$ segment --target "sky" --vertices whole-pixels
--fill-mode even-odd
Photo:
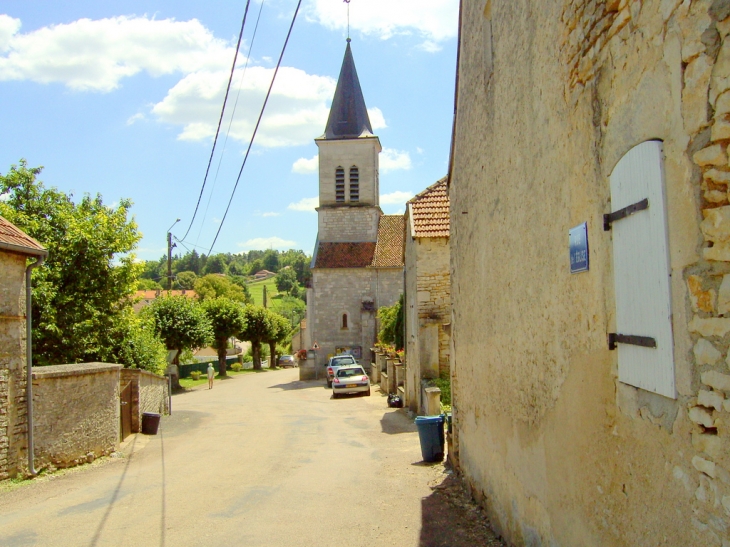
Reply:
[[[344,0],[303,0],[270,99],[224,222],[223,218],[298,0],[251,0],[221,131],[197,215],[193,217],[207,168],[244,13],[246,0],[205,2],[189,0],[3,0],[0,11],[0,174],[24,158],[31,167],[43,166],[42,182],[79,197],[101,193],[106,204],[115,205],[124,197],[134,202],[131,211],[143,236],[135,254],[142,260],[156,259],[166,253],[166,234],[169,228],[179,241],[175,254],[194,249],[208,254],[220,229],[212,252],[238,253],[254,249],[302,249],[310,255],[316,240],[318,183],[316,138],[323,133],[346,45],[348,9]],[[386,215],[403,213],[406,201],[446,174],[452,126],[459,0],[351,0],[349,16],[353,55],[373,128],[383,147],[380,159],[381,207]]]

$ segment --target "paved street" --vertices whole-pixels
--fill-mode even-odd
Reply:
[[[216,382],[214,390],[198,389],[173,397],[173,416],[164,418],[157,437],[132,436],[124,449],[127,455],[0,491],[0,544],[4,547],[39,546],[330,546],[420,546],[445,545],[428,523],[422,522],[422,508],[435,516],[429,522],[452,518],[434,497],[447,476],[442,465],[422,465],[416,429],[402,412],[386,408],[385,399],[376,389],[372,396],[333,400],[321,383],[299,382],[296,368],[241,376]]]

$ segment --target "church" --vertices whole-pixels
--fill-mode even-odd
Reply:
[[[400,215],[384,215],[379,205],[379,155],[382,149],[379,138],[373,133],[348,38],[344,58],[324,135],[315,140],[319,150],[319,183],[318,234],[312,261],[312,282],[307,294],[307,324],[311,343],[317,346],[317,364],[324,364],[330,355],[347,352],[366,363],[370,361],[370,350],[377,338],[377,308],[396,303],[404,289],[404,217]]]

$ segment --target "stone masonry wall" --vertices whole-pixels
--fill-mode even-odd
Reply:
[[[320,242],[377,242],[378,223],[381,214],[379,208],[369,207],[335,207],[333,208],[320,208],[319,213],[318,237]]]
[[[118,448],[120,435],[120,375],[121,365],[94,363],[72,365],[63,365],[33,368],[34,433],[36,468],[40,469],[44,467],[63,468],[80,464],[111,453]]]
[[[0,480],[15,476],[25,468],[27,445],[26,386],[26,370],[25,365],[26,345],[25,302],[25,278],[26,256],[0,251]]]
[[[723,0],[567,0],[539,3],[528,0],[464,2],[455,157],[450,186],[452,232],[453,372],[459,381],[453,386],[460,467],[500,533],[515,545],[540,545],[621,547],[647,544],[727,547],[730,543],[730,187],[730,2]],[[649,139],[663,140],[669,249],[676,400],[619,383],[616,353],[607,349],[606,334],[615,330],[611,233],[602,230],[602,215],[611,211],[609,178],[615,165],[631,148]],[[590,272],[570,276],[567,268],[567,230],[586,220],[589,228]]]
[[[131,429],[133,433],[141,432],[142,414],[146,412],[165,414],[169,414],[168,381],[165,376],[159,376],[144,370],[124,368],[120,372],[120,392],[124,389],[127,384],[132,383],[132,420]]]
[[[345,202],[349,202],[350,193],[349,180],[350,167],[355,166],[359,169],[359,204],[375,206],[379,205],[379,154],[381,150],[380,143],[376,136],[371,138],[334,140],[315,140],[319,148],[319,206],[327,206],[336,204],[335,185],[335,175],[337,167],[343,167],[345,171]]]

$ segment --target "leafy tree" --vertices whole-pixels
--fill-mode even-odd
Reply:
[[[242,288],[234,283],[226,276],[214,274],[209,274],[195,281],[194,288],[200,301],[213,298],[225,297],[238,302],[245,303],[249,302],[250,298]]]
[[[245,329],[246,325],[246,320],[242,303],[222,297],[206,300],[201,304],[210,322],[212,328],[214,340],[213,344],[218,353],[219,365],[219,373],[222,377],[226,375],[226,349],[229,338],[239,333]]]
[[[306,305],[301,299],[291,296],[273,297],[271,310],[287,318],[292,328],[300,323],[306,314]]]
[[[152,321],[155,331],[160,337],[168,350],[178,350],[174,363],[178,365],[180,352],[186,349],[195,349],[207,346],[213,340],[213,333],[209,319],[202,307],[195,301],[184,296],[161,296],[153,301],[150,305],[143,309],[142,315]]]
[[[246,327],[240,331],[237,337],[242,340],[251,342],[251,348],[253,360],[253,368],[256,370],[261,370],[261,347],[262,343],[267,343],[271,335],[272,328],[271,319],[271,313],[262,307],[249,304],[245,306],[244,313],[246,321]]]
[[[399,349],[404,348],[403,339],[403,311],[404,297],[401,293],[400,300],[391,306],[383,306],[378,309],[377,316],[380,322],[380,329],[378,335],[378,341],[382,343],[392,345]]]
[[[104,204],[100,195],[93,197],[86,195],[76,204],[72,197],[54,188],[46,188],[37,178],[43,167],[28,168],[26,160],[21,160],[18,166],[13,165],[6,175],[0,175],[0,193],[8,196],[0,204],[0,214],[49,248],[49,256],[44,266],[33,271],[33,348],[37,363],[42,365],[102,360],[113,344],[112,332],[131,308],[142,266],[137,264],[132,253],[141,236],[133,219],[127,217],[132,202],[122,199],[117,206],[111,207]]]
[[[173,285],[173,289],[181,289],[190,290],[194,289],[194,285],[198,277],[194,272],[190,271],[183,271],[175,275],[175,281]]]
[[[174,265],[176,273],[185,271],[194,273],[197,277],[201,272],[201,261],[200,256],[196,250],[194,250],[181,257]]]
[[[281,315],[270,311],[269,314],[269,319],[270,327],[267,340],[269,347],[269,352],[271,357],[270,362],[270,367],[275,369],[277,362],[277,354],[276,347],[277,343],[282,343],[287,340],[292,330],[289,320]]]
[[[278,272],[275,279],[276,286],[278,291],[290,293],[297,285],[297,281],[295,271],[290,267],[285,267]]]
[[[127,317],[114,328],[112,336],[113,344],[105,361],[122,364],[126,367],[142,369],[160,375],[164,374],[167,363],[166,359],[167,351],[164,344],[154,330],[154,326],[148,318],[137,317],[130,311]]]
[[[249,270],[248,271],[249,275],[253,275],[258,272],[264,269],[264,264],[262,260],[260,259],[254,259],[250,264]]]
[[[137,290],[161,290],[162,286],[157,282],[151,279],[145,278],[140,278],[137,283]]]
[[[225,255],[221,254],[217,254],[209,257],[206,261],[203,271],[204,274],[225,274],[227,271],[227,263]]]
[[[263,261],[264,269],[273,272],[277,272],[279,269],[279,259],[278,252],[272,249],[270,249],[264,252]]]

